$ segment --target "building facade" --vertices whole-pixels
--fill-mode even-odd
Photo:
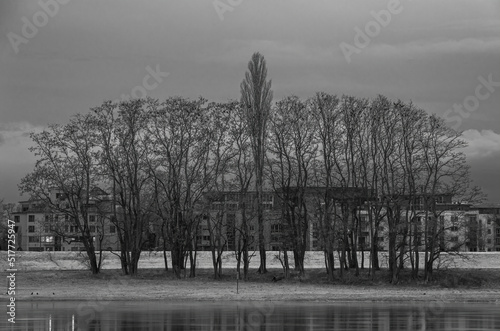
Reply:
[[[62,206],[55,212],[42,203],[34,200],[22,201],[18,203],[14,212],[13,217],[15,224],[17,249],[27,251],[81,251],[85,250],[82,240],[81,232],[69,214],[64,213],[64,209],[65,199],[61,193],[53,191],[53,198]],[[105,192],[96,190],[95,198],[90,199],[88,207],[86,205],[88,216],[88,227],[91,235],[94,241],[94,246],[96,250],[115,250],[119,249],[119,241],[117,235],[116,227],[110,220],[109,213],[103,213],[100,205],[107,203],[109,204],[109,200],[103,199]]]
[[[424,250],[425,225],[426,217],[431,221],[435,218],[440,249],[444,251],[500,251],[500,206],[459,204],[453,203],[451,195],[442,195],[435,198],[435,214],[431,214],[423,209],[423,196],[416,199],[411,215],[405,215],[406,211],[402,212],[401,218],[408,217],[418,224],[417,231],[421,232],[421,244],[418,249]],[[247,218],[250,250],[258,250],[258,226],[255,212],[252,208],[252,202],[255,198],[255,192],[248,192],[241,200],[239,192],[219,192],[216,199],[210,199],[208,217],[199,224],[197,236],[197,245],[200,250],[210,250],[212,245],[211,236],[217,233],[226,246],[225,250],[234,250],[237,242],[238,235],[241,231],[243,217]],[[263,201],[264,209],[264,234],[266,250],[282,250],[287,239],[285,225],[282,221],[282,199],[279,194],[267,191],[264,195]],[[389,229],[387,219],[383,218],[376,226],[376,239],[373,234],[375,229],[370,225],[368,211],[363,203],[357,210],[358,223],[356,236],[357,250],[369,250],[372,244],[371,239],[375,238],[379,250],[384,251],[388,249],[388,239]],[[306,250],[321,250],[320,235],[321,231],[314,204],[318,189],[306,190],[306,199],[309,199],[307,237]],[[341,195],[340,191],[332,194],[337,200]],[[245,202],[245,217],[242,210],[241,202]],[[354,197],[352,190],[350,198]]]
[[[196,230],[196,242],[198,250],[211,250],[215,244],[227,251],[239,250],[244,232],[243,219],[246,219],[246,233],[249,250],[256,251],[259,247],[258,225],[254,203],[256,196],[256,192],[249,192],[241,196],[239,192],[228,191],[206,194],[204,211]],[[451,196],[441,196],[436,202],[437,219],[440,249],[460,251],[500,251],[500,205],[481,205],[453,204]],[[80,251],[84,250],[80,232],[70,216],[62,212],[52,212],[38,201],[19,201],[13,216],[15,223],[17,249],[28,251]],[[111,203],[105,192],[95,188],[95,193],[88,206],[88,227],[97,250],[120,250],[116,226],[110,220],[110,208],[101,208],[103,204]],[[263,194],[264,240],[266,250],[273,251],[289,248],[290,230],[283,220],[283,194],[268,191]],[[372,238],[377,241],[378,250],[383,251],[388,250],[388,239],[389,229],[387,219],[383,218],[375,225],[370,225],[370,219],[366,204],[362,203],[357,207],[357,231],[353,234],[358,250],[370,250]],[[324,192],[316,188],[304,192],[307,203],[307,224],[305,236],[306,250],[322,250],[320,221],[317,211],[319,201],[317,195]],[[411,217],[418,225],[418,231],[424,233],[426,218],[436,217],[425,212],[421,201],[414,201],[415,205],[410,216],[401,214],[401,217]],[[64,198],[59,192],[53,192],[55,198],[62,204],[66,203]],[[332,195],[337,202],[342,196],[341,191],[333,191]],[[351,199],[360,192],[352,191],[346,195]],[[423,239],[420,249],[424,250]]]

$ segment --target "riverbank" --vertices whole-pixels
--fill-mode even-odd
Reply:
[[[212,269],[198,269],[196,278],[188,278],[176,279],[172,273],[157,269],[140,270],[140,274],[134,277],[121,275],[120,270],[104,270],[100,275],[92,275],[87,271],[79,270],[49,271],[45,270],[16,272],[16,300],[28,301],[49,300],[128,300],[141,301],[146,300],[179,301],[315,301],[320,302],[365,301],[404,302],[413,301],[458,302],[486,302],[500,304],[500,269],[451,269],[439,271],[436,275],[436,280],[429,284],[425,284],[421,281],[410,281],[407,275],[402,276],[403,281],[397,285],[388,284],[388,273],[384,270],[378,272],[374,280],[369,277],[366,270],[362,270],[359,278],[349,273],[343,281],[337,280],[332,283],[327,281],[324,270],[307,270],[305,277],[292,276],[290,279],[273,282],[272,277],[281,273],[281,269],[270,269],[266,275],[260,275],[254,270],[250,270],[249,281],[237,281],[235,271],[226,270],[221,280],[213,280]],[[1,294],[2,299],[7,298],[6,292]]]
[[[59,251],[53,252],[47,251],[41,252],[15,251],[15,265],[17,270],[23,271],[44,270],[82,270],[87,269],[85,252],[70,252]],[[442,253],[433,266],[437,269],[457,268],[462,269],[500,269],[500,252],[464,252],[459,255]],[[164,263],[163,252],[142,252],[139,262],[139,269],[164,269]],[[304,265],[306,269],[321,269],[325,268],[323,251],[307,251],[305,254]],[[118,255],[111,252],[103,252],[103,263],[102,268],[106,270],[121,269],[121,264]],[[211,251],[199,251],[197,255],[197,268],[212,268],[212,263]],[[223,269],[236,268],[236,260],[234,252],[223,252],[222,259]],[[279,252],[267,251],[266,258],[268,268],[280,268],[281,264],[277,256]],[[381,268],[388,268],[388,259],[387,252],[379,252],[379,262]],[[364,262],[365,267],[368,268],[369,252],[365,252],[363,259],[361,253],[358,254],[358,260],[360,264]],[[259,254],[255,254],[251,259],[250,268],[257,268],[260,264]],[[7,261],[7,251],[0,251],[0,261]],[[420,253],[420,268],[423,269],[424,253]],[[293,265],[293,253],[289,251],[290,265]],[[167,252],[167,260],[171,263],[170,252]],[[337,255],[335,261],[335,267],[339,267]],[[406,260],[406,267],[410,268],[409,260]]]

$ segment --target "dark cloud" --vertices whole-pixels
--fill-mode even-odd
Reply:
[[[498,203],[500,200],[500,178],[499,174],[500,164],[500,152],[495,152],[486,157],[470,159],[469,162],[472,172],[472,177],[474,180],[474,184],[480,186],[488,196],[488,201]]]
[[[148,95],[159,99],[178,94],[194,98],[201,95],[213,102],[239,98],[239,86],[252,53],[259,50],[266,57],[276,99],[292,94],[305,98],[319,91],[368,97],[384,94],[393,99],[412,100],[416,105],[436,114],[443,114],[475,91],[479,76],[493,75],[495,81],[500,81],[500,20],[499,1],[442,0],[402,1],[403,10],[371,40],[368,46],[352,56],[352,63],[348,64],[340,49],[341,42],[353,44],[357,27],[363,29],[373,18],[370,14],[387,8],[387,0],[365,1],[322,1],[306,2],[297,0],[277,1],[256,0],[246,1],[225,13],[221,22],[211,1],[169,1],[101,0],[71,1],[60,8],[27,44],[20,45],[21,50],[17,55],[6,41],[6,32],[21,33],[23,15],[30,19],[40,7],[37,0],[0,0],[0,118],[5,125],[3,150],[18,150],[11,143],[9,130],[29,131],[16,123],[30,123],[37,126],[64,122],[75,113],[84,112],[106,100],[114,100],[141,84],[147,72],[146,67],[159,65],[160,70],[171,74]],[[488,99],[482,100],[477,110],[463,118],[461,129],[489,129],[500,133],[500,87]],[[485,170],[485,164],[475,159],[473,165]],[[490,162],[497,164],[493,156],[488,155]],[[481,176],[481,172],[473,169],[474,176]],[[11,176],[2,168],[1,176]],[[485,150],[477,144],[475,150]],[[488,181],[480,179],[488,188]]]

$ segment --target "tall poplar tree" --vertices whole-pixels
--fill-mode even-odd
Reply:
[[[265,146],[267,126],[273,96],[271,88],[271,80],[266,81],[267,73],[267,69],[265,59],[260,53],[255,52],[248,64],[248,70],[240,86],[241,90],[241,101],[250,133],[252,150],[255,166],[255,182],[258,225],[258,229],[260,260],[259,273],[266,273],[266,253],[264,237],[263,212],[262,197],[263,199],[263,175],[265,155],[266,150]]]

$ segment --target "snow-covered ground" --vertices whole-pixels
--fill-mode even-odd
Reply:
[[[15,257],[15,268],[20,271],[39,270],[73,270],[86,269],[84,262],[84,252],[33,252],[17,251]],[[435,265],[441,268],[500,268],[500,252],[487,252],[471,253],[464,253],[460,256],[450,256],[444,253]],[[164,268],[163,256],[163,252],[143,252],[140,259],[139,268]],[[305,263],[305,268],[324,268],[324,257],[322,252],[306,252]],[[117,256],[109,252],[104,252],[103,269],[120,269],[120,262]],[[211,252],[197,252],[197,267],[202,268],[212,268]],[[231,269],[236,268],[236,260],[234,256],[234,252],[225,252],[223,255],[223,268],[227,268]],[[281,265],[277,257],[278,252],[267,252],[267,264],[268,268],[280,268]],[[3,269],[7,269],[7,251],[0,251],[0,259],[2,262]],[[387,267],[387,254],[383,251],[379,256],[380,263],[383,268]],[[250,265],[251,268],[258,268],[260,260],[257,252],[252,259]],[[369,254],[365,252],[365,267],[368,267],[368,260]],[[425,257],[421,253],[420,260],[421,264]],[[167,252],[167,257],[170,265],[170,254]],[[293,258],[289,263],[293,267]],[[339,258],[336,256],[336,263]],[[289,256],[294,256],[290,252]],[[359,261],[361,264],[361,255]]]

